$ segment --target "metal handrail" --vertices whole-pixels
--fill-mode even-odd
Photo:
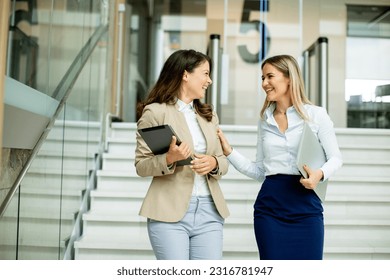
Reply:
[[[57,108],[54,114],[47,125],[33,149],[29,157],[4,200],[0,207],[0,218],[2,217],[11,201],[24,177],[31,165],[33,161],[54,125],[57,118],[61,112],[76,81],[89,57],[99,41],[108,30],[108,25],[103,25],[98,27],[78,54],[53,93],[53,98],[61,99]]]

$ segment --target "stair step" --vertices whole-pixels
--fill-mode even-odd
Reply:
[[[64,146],[64,140],[62,139],[47,139],[42,146],[41,150],[49,152],[53,152],[60,151],[64,148],[67,154],[69,152],[74,153],[78,153],[82,154],[87,155],[92,152],[96,152],[96,148],[99,144],[99,139],[97,139],[86,142],[85,139],[75,140],[74,138],[72,141],[66,140],[66,144]]]
[[[120,244],[127,244],[128,248],[132,248],[133,244],[148,246],[149,242],[146,226],[146,219],[141,217],[135,217],[104,214],[96,213],[91,213],[85,214],[83,218],[86,227],[89,231],[85,232],[89,243],[109,243],[111,239]],[[390,229],[390,222],[387,218],[373,220],[368,217],[365,220],[361,219],[350,220],[346,219],[325,219],[325,239],[327,244],[332,244],[333,240],[340,242],[344,240],[367,246],[362,252],[365,253],[372,249],[373,245],[379,248],[387,247],[390,248],[390,237],[388,233]],[[253,230],[252,220],[248,218],[244,219],[233,219],[227,218],[224,228],[224,237],[225,247],[235,247],[237,248],[250,247],[256,248]],[[239,240],[236,236],[240,236]]]
[[[86,187],[88,176],[88,171],[84,169],[72,170],[50,169],[46,170],[43,174],[41,170],[30,169],[25,176],[22,183],[23,186],[38,186],[42,185],[47,186],[61,186],[65,189],[80,190],[84,190]]]
[[[325,226],[381,226],[390,227],[390,220],[386,217],[374,219],[369,215],[358,217],[346,219],[339,215],[337,216],[324,213]],[[121,223],[146,224],[146,218],[138,215],[138,213],[133,213],[136,215],[130,215],[127,213],[118,213],[120,214],[105,212],[101,212],[93,210],[83,215],[83,221],[89,221],[102,223],[106,222]],[[253,225],[253,219],[252,215],[244,217],[228,217],[225,221],[225,225]]]
[[[68,120],[64,122],[65,121],[59,121],[57,120],[51,130],[46,140],[57,140],[61,141],[65,140],[66,144],[70,141],[83,141],[85,144],[85,139],[88,139],[93,142],[99,142],[101,135],[101,123],[97,122],[87,121],[89,122],[81,121],[72,121]]]
[[[380,129],[358,128],[335,128],[338,144],[341,146],[349,146],[352,144],[365,145],[387,147],[388,150],[389,148],[390,129]],[[353,139],[353,142],[350,140]]]
[[[387,129],[354,128],[337,128],[336,126],[335,131],[339,145],[349,145],[351,142],[351,138],[353,138],[355,143],[365,144],[374,142],[376,144],[389,146],[388,140],[390,136],[390,131]],[[249,144],[257,142],[257,125],[227,125],[221,124],[220,126],[231,143],[236,142],[238,143],[244,141]],[[120,138],[133,138],[137,127],[137,123],[112,123],[111,137]]]
[[[387,201],[390,194],[390,177],[369,177],[347,176],[338,176],[330,178],[328,186],[327,201],[332,200],[365,200],[366,198],[369,200]],[[151,177],[140,177],[135,174],[135,169],[124,172],[124,171],[101,170],[97,172],[98,179],[97,190],[126,191],[142,192],[146,191],[151,181]],[[256,181],[241,174],[233,173],[229,171],[219,182],[222,190],[225,195],[233,194],[238,195],[243,194],[256,196],[261,187],[261,183]]]
[[[74,220],[74,216],[69,213],[61,216],[59,211],[53,214],[47,212],[45,213],[35,211],[28,213],[23,213],[19,218],[20,223],[19,228],[19,241],[21,245],[35,246],[37,247],[48,246],[45,244],[56,244],[58,247],[58,240],[61,228],[61,234],[70,234],[73,227]],[[0,228],[3,236],[2,239],[2,244],[10,244],[15,243],[15,235],[11,232],[16,231],[15,222],[17,216],[8,214],[3,216]],[[43,227],[45,229],[44,234],[42,231]]]
[[[340,148],[354,149],[358,151],[363,149],[367,149],[371,151],[376,150],[384,150],[388,152],[390,149],[390,144],[388,139],[390,138],[390,131],[387,129],[371,129],[349,128],[335,128],[336,135]],[[252,147],[255,152],[255,145],[257,141],[257,126],[220,125],[230,143],[234,146],[247,146]],[[135,143],[135,132],[137,128],[136,123],[112,123],[112,133],[108,140],[112,139],[114,141],[130,143]]]
[[[326,211],[331,211],[331,208],[336,208],[339,212],[343,206],[346,209],[352,209],[359,208],[364,209],[358,213],[372,209],[371,214],[374,209],[379,208],[383,211],[390,209],[390,197],[373,195],[369,197],[358,195],[356,196],[328,196],[324,204]],[[103,203],[100,207],[108,207],[121,204],[121,205],[129,203],[128,207],[125,208],[130,210],[133,206],[129,205],[133,203],[140,205],[146,193],[147,189],[145,187],[143,192],[117,191],[112,192],[110,191],[95,190],[91,191],[92,204],[98,206],[98,204]],[[242,210],[244,205],[249,205],[251,209],[256,197],[256,192],[252,195],[248,194],[230,194],[225,192],[224,196],[227,201],[230,208],[235,207],[234,209],[238,211]],[[110,204],[110,200],[112,200],[112,205]],[[230,212],[234,212],[232,208]],[[387,211],[384,215],[388,215]]]
[[[377,145],[363,144],[359,145],[355,144],[351,144],[347,145],[339,145],[343,160],[345,161],[352,160],[354,161],[357,160],[363,161],[368,159],[372,160],[388,160],[390,157],[390,149],[389,145]],[[125,154],[132,155],[135,153],[136,145],[135,139],[108,139],[108,152],[111,154]],[[241,141],[236,143],[231,143],[232,146],[245,156],[250,159],[255,160],[256,150],[256,146],[255,148],[256,140],[250,144],[246,144]]]
[[[362,160],[362,159],[353,160],[344,160],[343,165],[341,169],[337,171],[337,176],[352,176],[358,174],[364,175],[368,177],[376,177],[380,176],[385,177],[387,176],[390,177],[390,161],[387,159],[368,159]],[[135,172],[135,163],[134,154],[121,154],[105,153],[103,156],[103,169],[109,171],[111,170],[116,171],[128,171]],[[239,172],[230,164],[229,170],[229,174],[239,174]]]
[[[65,155],[61,155],[58,151],[40,151],[32,163],[30,170],[37,172],[46,173],[47,170],[56,170],[60,169],[69,170],[89,170],[94,168],[94,156],[95,155],[91,154],[87,157],[85,154],[81,154],[77,152],[67,153]]]
[[[110,243],[95,241],[94,240],[90,241],[84,238],[76,242],[75,247],[77,259],[85,259],[89,260],[94,259],[136,259],[140,260],[155,259],[153,252],[149,243],[134,243],[124,244],[121,242],[114,242]],[[328,240],[324,249],[324,259],[351,259],[351,256],[357,255],[361,259],[387,259],[390,255],[390,244],[384,245],[380,243],[375,244],[369,240],[365,240],[342,242]],[[223,250],[223,259],[258,259],[257,245],[243,246],[234,246],[224,245]]]
[[[58,260],[59,256],[59,250],[61,255],[64,250],[65,246],[65,241],[58,242],[58,241],[50,243],[46,241],[39,242],[35,241],[32,243],[25,242],[24,244],[18,244],[18,259],[23,260],[44,260],[42,261],[51,260]],[[3,258],[7,260],[11,260],[15,259],[15,241],[9,244],[0,244],[0,251]]]

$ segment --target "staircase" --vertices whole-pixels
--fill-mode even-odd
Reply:
[[[324,204],[325,232],[324,259],[390,259],[390,131],[373,129],[337,129],[336,132],[344,162],[343,166],[329,182],[327,200]],[[97,188],[91,192],[91,210],[83,215],[84,229],[83,235],[75,244],[75,258],[80,260],[111,259],[133,259],[140,260],[155,259],[148,238],[145,218],[137,215],[151,178],[137,177],[134,165],[135,137],[136,124],[132,123],[113,123],[108,138],[108,150],[103,156],[102,170],[97,171]],[[259,183],[240,174],[231,166],[228,173],[220,182],[232,215],[226,220],[224,230],[224,259],[259,259],[252,226],[252,207],[259,188]],[[253,160],[255,156],[256,130],[255,126],[235,126],[223,125],[222,128],[233,146]]]

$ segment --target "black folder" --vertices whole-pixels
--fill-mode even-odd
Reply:
[[[174,131],[170,125],[164,124],[166,125],[161,125],[142,129],[138,129],[139,134],[140,134],[154,155],[162,154],[168,152],[170,144],[172,140],[172,136],[175,136],[177,140],[176,144],[179,145],[181,144],[181,141]],[[192,157],[187,158],[187,159],[176,162],[177,166],[189,165]]]

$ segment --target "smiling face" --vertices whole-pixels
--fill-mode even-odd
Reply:
[[[262,73],[263,71],[262,80],[262,86],[266,94],[267,101],[283,102],[291,100],[290,87],[290,79],[284,76],[282,72],[272,65],[268,63],[263,66]]]
[[[182,90],[179,95],[179,98],[186,103],[189,103],[195,99],[201,99],[205,97],[206,91],[208,87],[212,82],[210,75],[210,67],[208,61],[205,61],[195,68],[193,72],[185,71],[183,75],[183,85]]]

